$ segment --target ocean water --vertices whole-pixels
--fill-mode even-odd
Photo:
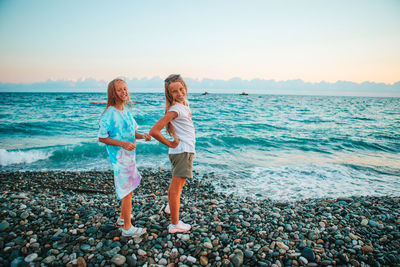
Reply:
[[[362,195],[400,195],[400,98],[261,95],[213,94],[208,95],[190,94],[189,98],[196,130],[196,143],[197,153],[194,165],[197,177],[210,181],[222,192],[284,201],[308,198]],[[107,170],[111,168],[104,145],[97,141],[98,122],[105,105],[91,105],[91,101],[106,101],[106,93],[0,93],[0,170]],[[163,116],[165,107],[163,94],[130,93],[132,100],[137,101],[132,108],[141,133],[147,133],[155,122]],[[166,147],[154,140],[149,142],[138,140],[137,161],[140,168],[170,168]]]

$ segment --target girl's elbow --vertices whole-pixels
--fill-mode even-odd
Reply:
[[[151,128],[150,132],[149,130],[149,135],[153,137],[155,137],[161,132],[159,131],[153,127],[154,128]]]

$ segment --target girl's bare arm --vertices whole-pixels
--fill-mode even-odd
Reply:
[[[175,111],[170,111],[165,114],[151,129],[149,133],[150,135],[160,142],[169,147],[173,148],[177,147],[180,141],[176,136],[174,136],[174,140],[172,142],[170,141],[161,134],[161,130],[171,121],[179,115]]]
[[[137,132],[135,132],[135,138],[138,139],[145,139],[145,141],[149,141],[151,140],[151,136],[148,134],[141,134]]]
[[[127,150],[130,151],[134,150],[136,148],[136,144],[128,142],[119,141],[111,138],[109,137],[105,138],[99,138],[99,141],[106,144],[116,146],[122,147]]]

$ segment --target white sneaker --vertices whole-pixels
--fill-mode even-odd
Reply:
[[[166,214],[170,214],[170,207],[168,202],[164,210],[164,211]],[[182,207],[182,204],[179,205]]]
[[[166,214],[170,214],[170,208],[169,203],[168,203],[165,208],[164,211]]]
[[[123,226],[124,224],[124,219],[120,218],[118,218],[116,224],[119,226]],[[131,220],[134,219],[133,214],[131,214]]]
[[[192,227],[188,224],[186,224],[181,221],[179,221],[178,224],[174,225],[175,224],[170,224],[168,227],[168,232],[170,233],[185,232],[190,230],[191,228]]]
[[[121,227],[122,235],[123,236],[129,237],[134,236],[134,237],[139,236],[145,233],[146,233],[146,228],[140,228],[132,226],[131,225],[130,229],[126,230],[122,228]]]

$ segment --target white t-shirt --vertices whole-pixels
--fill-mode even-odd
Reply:
[[[185,152],[195,153],[195,131],[193,123],[191,117],[192,117],[190,108],[187,106],[177,103],[170,107],[168,111],[174,111],[179,115],[174,119],[171,122],[175,130],[175,132],[180,141],[179,145],[175,148],[169,148],[169,154],[177,154]]]

